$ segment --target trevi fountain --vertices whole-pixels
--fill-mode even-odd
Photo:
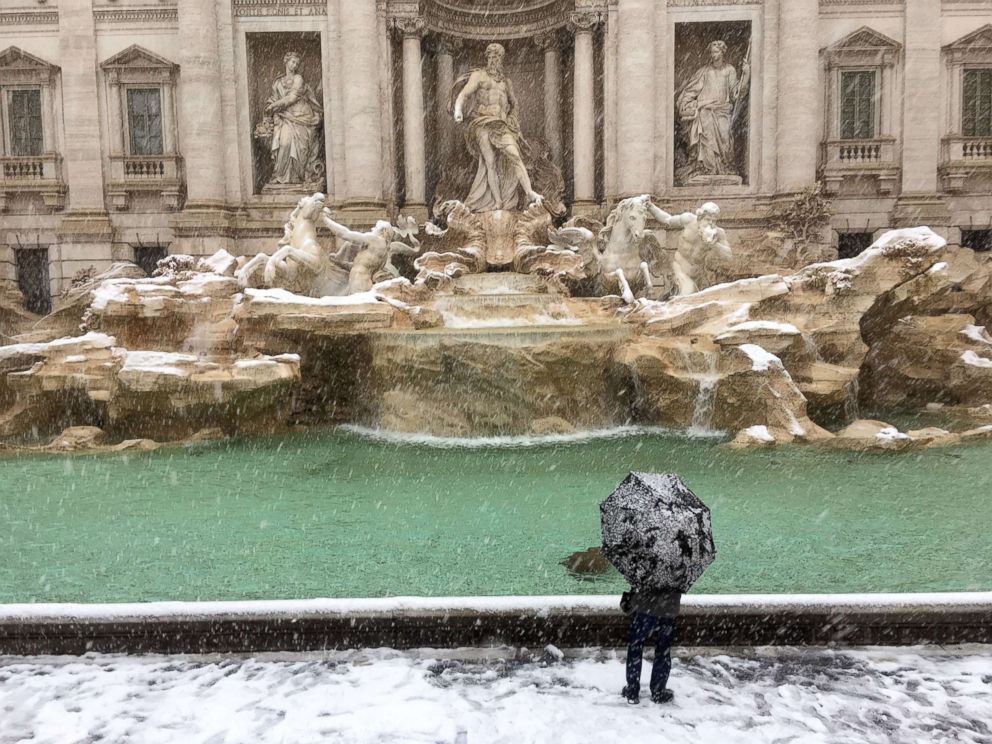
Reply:
[[[973,588],[981,571],[903,573],[867,579],[803,548],[805,533],[829,512],[820,485],[851,496],[832,507],[839,540],[855,540],[864,499],[918,486],[908,450],[939,480],[952,465],[986,483],[992,421],[992,264],[988,255],[949,243],[925,226],[887,231],[856,257],[834,260],[810,226],[828,209],[818,187],[799,195],[788,214],[744,246],[723,231],[718,195],[685,212],[647,194],[622,198],[604,215],[566,213],[562,173],[523,133],[502,46],[490,43],[480,64],[455,82],[449,106],[451,140],[429,219],[383,213],[370,229],[352,227],[321,192],[304,193],[287,218],[283,237],[266,250],[166,256],[150,276],[133,263],[119,262],[98,275],[82,273],[45,317],[28,314],[9,296],[0,310],[0,432],[18,505],[7,505],[25,547],[18,561],[70,541],[67,534],[38,538],[30,527],[54,497],[77,525],[94,518],[126,481],[143,498],[141,524],[121,525],[119,556],[172,541],[197,568],[177,584],[136,566],[103,590],[68,567],[61,576],[10,586],[8,601],[32,597],[91,598],[355,595],[391,593],[582,592],[547,566],[595,540],[594,518],[573,519],[564,544],[549,542],[539,526],[549,513],[529,495],[539,482],[574,506],[581,480],[608,490],[613,468],[676,469],[710,485],[715,511],[735,514],[724,544],[748,546],[761,504],[785,521],[775,529],[804,568],[793,578],[774,545],[756,548],[768,570],[744,574],[730,563],[708,575],[709,590]],[[312,133],[323,115],[290,52],[255,131],[273,161],[266,194],[319,183]],[[256,532],[270,523],[299,533],[270,536],[293,555],[248,569],[247,588],[234,588],[206,567],[238,564]],[[430,548],[416,557],[395,544],[382,549],[411,558],[377,573],[346,569],[365,541],[417,528]],[[341,506],[341,525],[308,542],[309,509],[300,509],[298,479],[363,498]],[[703,130],[683,177],[702,187],[726,187],[725,157]],[[696,96],[708,73],[702,68],[679,98],[679,110],[696,127],[724,125],[696,121]],[[490,503],[496,513],[525,513],[536,531],[505,530],[479,516]],[[435,553],[463,558],[472,568],[453,586],[434,566]],[[479,446],[504,453],[484,466],[459,460]],[[731,79],[726,105],[732,108],[749,73]],[[906,536],[927,529],[925,511],[902,516],[913,522]],[[511,556],[526,543],[538,546],[524,568]],[[319,573],[332,560],[342,569],[330,588]],[[169,520],[172,508],[195,516],[178,527]],[[99,457],[52,457],[52,453],[103,452]],[[750,462],[764,473],[735,481]],[[508,548],[484,559],[490,539]],[[455,499],[452,488],[469,490],[479,498]],[[385,530],[362,531],[368,520],[381,520]],[[321,506],[312,519],[339,519]],[[962,496],[961,517],[975,512]],[[952,519],[934,530],[957,530]]]

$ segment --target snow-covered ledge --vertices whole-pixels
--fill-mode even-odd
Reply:
[[[619,647],[625,644],[628,619],[618,610],[619,596],[534,596],[438,598],[326,599],[232,602],[158,602],[138,604],[44,604],[0,605],[0,654],[171,653],[245,653],[386,647],[396,648],[527,647]],[[839,646],[992,643],[992,592],[981,593],[825,595],[689,595],[685,599],[677,633],[679,644],[689,646]]]
[[[55,603],[0,604],[0,624],[23,623],[109,622],[155,621],[317,619],[329,617],[426,616],[440,613],[463,616],[467,614],[538,615],[619,613],[619,595],[553,595],[547,596],[416,597],[190,602],[160,602],[113,604]],[[682,605],[682,616],[725,614],[757,614],[782,612],[806,614],[919,612],[926,611],[957,612],[987,608],[992,612],[992,592],[951,592],[943,593],[789,594],[715,595],[686,595]]]

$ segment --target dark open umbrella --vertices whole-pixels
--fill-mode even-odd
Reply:
[[[709,510],[676,474],[632,472],[600,505],[603,543],[603,553],[625,578],[636,588],[688,590],[714,559],[715,554]]]

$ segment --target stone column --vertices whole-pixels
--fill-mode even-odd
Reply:
[[[345,193],[341,195],[344,209],[355,213],[359,220],[367,217],[367,222],[382,216],[383,202],[382,98],[379,82],[379,28],[375,0],[338,0],[340,9],[340,45],[343,81],[345,184]]]
[[[117,70],[108,71],[110,93],[108,103],[108,125],[110,130],[111,150],[111,155],[121,155],[125,153],[123,131],[123,110],[125,106],[122,88],[119,81]],[[168,120],[162,115],[163,124]]]
[[[181,90],[179,100],[179,123],[181,150],[186,163],[187,193],[187,208],[218,208],[224,205],[226,194],[226,172],[224,162],[227,146],[222,135],[221,76],[218,43],[217,14],[213,0],[178,0],[178,27],[180,43],[180,68]]]
[[[176,153],[174,130],[175,123],[174,112],[174,78],[170,78],[169,83],[163,86],[161,90],[162,116],[163,152],[168,155],[172,155]]]
[[[593,46],[593,31],[603,21],[601,12],[574,12],[570,17],[569,26],[574,34],[573,101],[573,177],[574,181],[573,214],[587,213],[596,209],[595,177],[595,136],[596,132]]]
[[[560,102],[561,94],[560,58],[559,49],[560,40],[557,32],[549,32],[535,36],[535,42],[544,52],[544,132],[551,154],[552,160],[559,168],[563,167],[562,157],[561,112]]]
[[[48,153],[56,151],[54,132],[56,119],[52,93],[54,83],[50,80],[48,84],[42,87],[41,92],[41,97],[43,133],[43,142],[44,152]],[[0,153],[2,153],[4,146],[2,140],[4,139],[0,136]]]
[[[62,80],[64,118],[64,167],[69,189],[68,204],[70,212],[105,212],[102,152],[98,106],[97,63],[92,0],[63,0],[59,5],[59,40]]]
[[[419,17],[406,18],[393,18],[393,25],[403,36],[403,129],[405,177],[405,212],[426,220],[426,180],[424,106],[421,39],[425,26],[424,20]]]
[[[454,55],[463,45],[461,39],[439,35],[436,40],[437,59],[436,128],[440,141],[436,149],[442,159],[446,160],[454,151],[455,133],[449,108],[451,92],[454,85]]]
[[[654,44],[655,0],[619,0],[617,6],[617,41],[617,184],[620,191],[617,198],[639,194],[650,193],[654,174],[654,103],[655,89]]]
[[[941,15],[940,4],[929,0],[906,0],[905,13],[905,51],[904,60],[902,170],[902,194],[897,205],[895,217],[896,226],[947,224],[948,218],[943,198],[938,196],[938,171],[941,140],[941,123],[942,107],[936,104],[918,105],[922,101],[939,101],[941,87],[940,28]]]
[[[816,176],[821,92],[818,85],[818,56],[817,27],[819,11],[818,0],[787,0],[779,4],[778,43],[778,97],[776,150],[777,154],[777,188],[780,193],[794,193],[814,184]]]
[[[56,237],[63,260],[62,286],[52,288],[62,290],[76,272],[89,266],[101,271],[109,267],[112,261],[113,229],[105,207],[104,163],[99,119],[96,44],[92,0],[62,0],[59,4],[59,54],[61,62],[64,137],[63,172],[68,190],[68,209],[56,230]]]

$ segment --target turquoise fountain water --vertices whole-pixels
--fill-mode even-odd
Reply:
[[[179,448],[138,455],[4,457],[0,464],[0,602],[126,601],[369,596],[614,593],[625,587],[617,574],[584,581],[571,576],[558,562],[574,551],[598,544],[598,502],[631,470],[678,471],[711,508],[719,556],[694,590],[702,593],[942,591],[991,589],[992,443],[898,455],[860,455],[798,447],[741,452],[719,447],[719,440],[682,438],[661,432],[623,431],[588,440],[518,444],[524,440],[462,442],[462,446],[382,439],[340,430]]]

